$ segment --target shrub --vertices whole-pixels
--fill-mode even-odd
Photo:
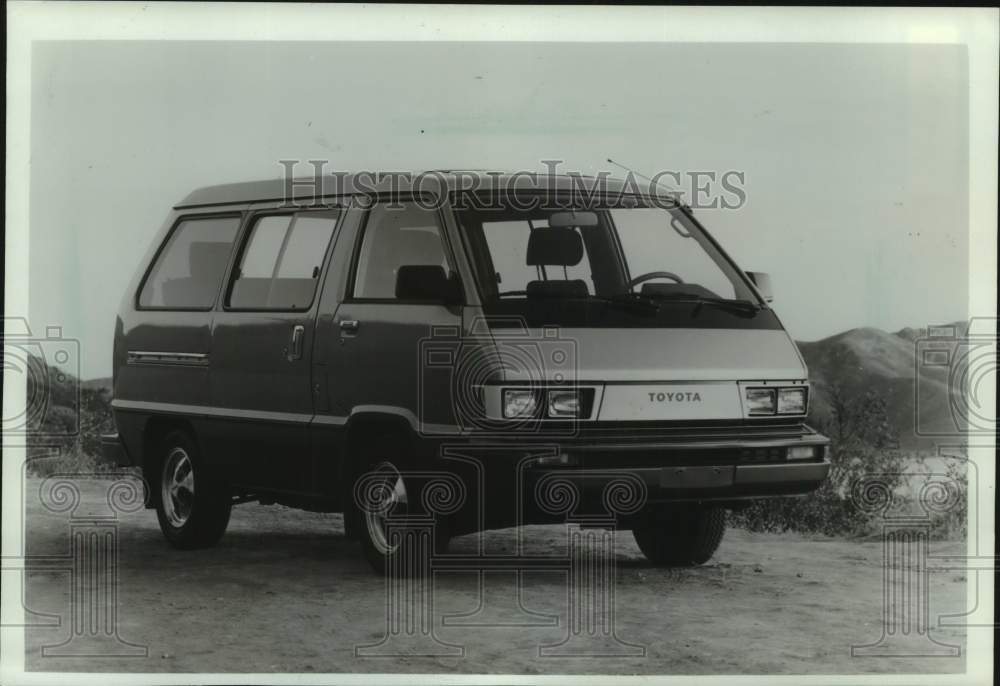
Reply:
[[[893,510],[924,511],[911,487],[923,460],[899,452],[897,437],[891,427],[885,402],[877,392],[871,391],[861,398],[850,401],[839,387],[831,388],[831,415],[828,421],[816,423],[821,431],[831,438],[831,472],[818,490],[804,497],[759,499],[745,509],[733,512],[729,521],[735,526],[753,531],[776,532],[792,531],[830,535],[865,536],[880,531],[883,513],[859,508],[857,487],[862,480],[876,476],[887,493],[892,493]],[[954,505],[945,511],[931,513],[931,527],[933,535],[941,537],[964,535],[965,528],[967,487],[964,475],[958,480],[958,468],[953,473],[950,466],[950,474],[957,484]]]
[[[54,474],[97,474],[121,472],[120,468],[102,462],[101,435],[115,430],[110,405],[110,392],[106,389],[80,388],[79,381],[69,375],[58,373],[53,366],[29,376],[29,393],[46,393],[47,405],[45,412],[35,415],[28,429],[27,454],[29,474],[42,477]],[[45,381],[48,389],[31,388],[36,379]],[[45,365],[44,361],[32,356],[28,364]]]

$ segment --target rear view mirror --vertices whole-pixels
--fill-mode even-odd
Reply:
[[[772,302],[774,297],[772,287],[770,274],[762,272],[746,272],[746,274],[754,284],[757,290],[766,302]]]
[[[463,299],[461,284],[456,274],[447,275],[444,268],[439,265],[403,265],[398,268],[395,289],[395,297],[400,300],[413,300],[437,302],[447,305],[460,304]]]
[[[548,220],[548,226],[555,228],[591,227],[599,224],[596,212],[582,211],[570,211],[568,212],[558,212],[551,215]]]

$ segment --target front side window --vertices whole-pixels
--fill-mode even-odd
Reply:
[[[141,289],[138,303],[141,308],[172,309],[210,309],[215,303],[240,223],[240,218],[235,216],[183,219],[174,229],[160,252]]]
[[[231,309],[273,310],[307,310],[312,303],[326,251],[334,231],[339,214],[336,210],[260,217],[254,223],[235,272],[227,303]]]
[[[436,211],[424,208],[412,202],[402,203],[402,208],[385,203],[377,205],[369,211],[358,256],[353,287],[353,297],[359,299],[395,299],[397,274],[400,267],[405,265],[440,266],[447,272],[449,267],[441,234],[441,228]]]

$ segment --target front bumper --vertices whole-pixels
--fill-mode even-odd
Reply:
[[[626,481],[638,487],[649,502],[680,500],[733,501],[772,496],[805,494],[819,488],[830,472],[827,450],[830,440],[799,420],[798,421],[695,422],[652,425],[633,423],[589,425],[563,436],[519,436],[491,442],[494,449],[503,443],[515,457],[519,474],[510,486],[521,490],[530,502],[545,490],[543,486],[556,480],[571,486],[584,501],[604,502],[612,485]],[[481,463],[491,465],[491,492],[503,479],[503,463],[493,451]],[[812,455],[802,459],[803,448]]]
[[[708,502],[723,507],[738,507],[756,498],[805,494],[819,488],[829,474],[828,439],[800,421],[773,421],[762,422],[606,423],[581,426],[562,435],[523,432],[483,437],[465,436],[463,440],[441,440],[427,446],[428,468],[458,474],[466,486],[467,498],[452,522],[456,531],[472,531],[516,525],[562,522],[568,517],[580,522],[625,524],[636,517],[642,517],[647,508],[677,502]],[[812,459],[789,460],[790,448],[813,447]]]
[[[802,422],[772,422],[747,423],[705,423],[629,432],[622,427],[586,432],[562,445],[558,458],[538,461],[531,471],[538,478],[556,471],[581,486],[586,493],[602,489],[624,472],[640,479],[650,500],[698,499],[735,499],[808,493],[819,487],[830,471],[827,452],[830,440]],[[806,459],[793,459],[793,449],[811,451],[813,455]]]
[[[606,502],[609,489],[641,481],[645,502],[705,500],[732,501],[764,497],[805,494],[818,488],[826,478],[830,469],[830,461],[822,460],[814,462],[746,465],[710,465],[605,469],[533,468],[528,475],[528,482],[535,485],[538,492],[542,483],[555,481],[571,484],[586,501]]]

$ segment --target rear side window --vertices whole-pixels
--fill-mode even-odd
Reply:
[[[240,218],[235,216],[188,219],[181,221],[171,233],[165,245],[160,251],[145,281],[139,296],[139,307],[144,308],[177,309],[209,309],[214,305],[240,223]]]
[[[231,309],[274,310],[306,310],[311,306],[326,251],[334,231],[339,214],[336,210],[285,215],[262,216],[255,221],[241,256],[229,293],[227,304]]]

